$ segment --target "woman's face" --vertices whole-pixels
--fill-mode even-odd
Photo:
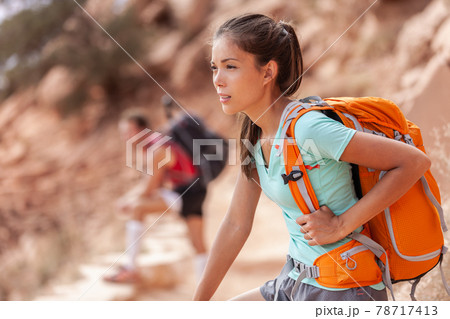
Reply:
[[[234,114],[238,112],[245,112],[258,105],[262,99],[264,92],[264,72],[263,68],[258,68],[255,60],[255,56],[240,49],[227,36],[222,36],[214,41],[212,49],[212,53],[211,68],[213,72],[213,82],[219,97],[223,110],[227,114]]]

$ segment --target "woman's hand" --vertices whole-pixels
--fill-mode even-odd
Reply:
[[[313,213],[303,215],[297,218],[296,221],[301,227],[300,231],[303,233],[305,238],[310,246],[321,245],[333,243],[345,237],[346,236],[341,223],[341,219],[337,216],[326,206],[321,206],[318,210]]]

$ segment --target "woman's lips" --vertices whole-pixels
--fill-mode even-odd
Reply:
[[[229,101],[231,98],[231,96],[225,95],[219,95],[219,98],[221,103],[225,103]]]

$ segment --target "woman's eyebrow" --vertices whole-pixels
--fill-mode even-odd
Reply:
[[[236,58],[226,58],[222,60],[221,59],[220,63],[224,63],[231,60],[238,61],[240,61]],[[211,64],[215,64],[215,63],[212,59],[210,62]]]
[[[222,60],[221,59],[221,63],[224,63],[230,60],[240,61],[236,58],[227,58]]]

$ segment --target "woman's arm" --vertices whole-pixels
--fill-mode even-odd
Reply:
[[[343,238],[351,232],[371,219],[386,208],[395,202],[410,189],[431,166],[431,161],[423,152],[414,147],[398,141],[366,133],[357,132],[349,143],[339,160],[380,170],[387,171],[383,178],[358,202],[344,213],[339,216],[334,215],[327,207],[323,206],[313,214],[303,215],[297,219],[297,223],[302,226],[302,231],[310,245],[333,243]]]
[[[231,204],[218,232],[211,250],[205,270],[201,280],[194,295],[194,300],[209,300],[213,295],[248,238],[252,227],[255,211],[261,192],[261,190],[257,183],[259,181],[255,169],[253,177],[256,181],[247,179],[241,172],[238,177]]]

